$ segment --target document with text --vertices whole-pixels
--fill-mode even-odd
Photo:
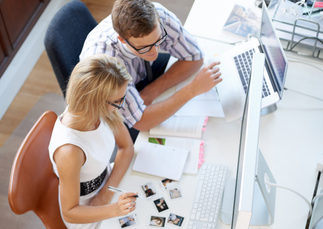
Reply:
[[[150,135],[159,136],[175,136],[182,137],[199,138],[199,140],[202,136],[202,130],[204,122],[206,118],[207,117],[202,117],[194,116],[196,117],[184,116],[172,116],[158,126],[154,127],[155,128],[150,129],[149,133]]]

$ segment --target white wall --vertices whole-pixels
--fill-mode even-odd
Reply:
[[[2,118],[6,111],[24,83],[34,66],[38,60],[41,54],[44,50],[44,39],[46,30],[50,21],[59,8],[70,0],[51,0],[50,2],[24,42],[6,70],[0,79],[0,119]]]

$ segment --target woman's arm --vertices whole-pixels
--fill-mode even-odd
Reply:
[[[132,159],[134,152],[133,143],[131,138],[127,129],[123,123],[121,123],[118,128],[118,132],[115,134],[115,138],[118,149],[116,157],[112,171],[109,177],[107,182],[96,197],[91,201],[91,205],[95,205],[106,204],[110,202],[114,193],[107,189],[108,186],[113,186],[118,187],[120,182],[127,170]]]
[[[107,218],[114,217],[126,214],[134,210],[135,206],[132,202],[136,199],[128,197],[134,194],[128,193],[120,196],[118,202],[110,205],[92,206],[79,206],[80,186],[80,170],[85,161],[85,156],[83,152],[79,147],[72,145],[64,145],[57,150],[54,155],[54,159],[59,173],[59,183],[61,207],[62,215],[65,220],[70,223],[89,223],[101,221]]]

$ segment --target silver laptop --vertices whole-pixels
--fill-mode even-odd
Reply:
[[[223,81],[217,85],[218,94],[222,105],[226,120],[231,121],[239,118],[242,116],[245,98],[251,71],[253,54],[260,52],[265,54],[265,60],[264,77],[262,97],[262,109],[276,103],[282,98],[287,69],[287,59],[285,55],[280,42],[276,34],[266,6],[264,6],[262,12],[261,26],[259,38],[252,38],[241,45],[237,46],[220,56],[219,59],[221,61],[220,70],[222,74]]]

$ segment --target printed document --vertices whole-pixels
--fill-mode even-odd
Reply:
[[[199,140],[202,136],[202,130],[205,118],[205,115],[204,117],[200,117],[194,116],[196,117],[184,116],[173,116],[161,123],[160,125],[150,129],[149,134],[155,136],[173,136],[182,137],[199,138]]]

